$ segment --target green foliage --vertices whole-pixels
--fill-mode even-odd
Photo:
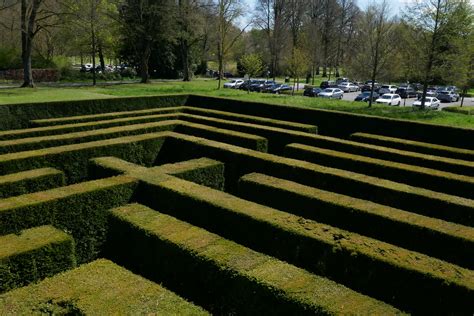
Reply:
[[[45,168],[43,169],[39,169],[13,174],[9,174],[5,176],[0,176],[0,198],[5,198],[18,195],[41,191],[61,186],[65,184],[64,174],[60,171],[52,168]]]
[[[0,251],[0,293],[19,287],[24,286],[44,278],[75,267],[76,263],[74,248],[74,240],[67,234],[50,226],[43,226],[21,231],[18,235],[12,234],[0,237],[0,243],[3,247]]]
[[[240,64],[243,69],[245,74],[249,76],[251,78],[261,74],[263,70],[263,62],[260,54],[248,54],[243,56],[242,56],[240,60]]]
[[[0,47],[0,70],[5,69],[14,69],[21,68],[21,57],[20,59],[21,54],[18,50],[14,48],[4,47]]]

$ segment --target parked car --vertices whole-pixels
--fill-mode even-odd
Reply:
[[[354,100],[355,101],[361,101],[368,102],[370,99],[370,91],[365,91],[358,95]],[[376,92],[373,93],[372,101],[375,101],[379,96],[380,95]]]
[[[341,89],[337,88],[327,88],[320,92],[318,96],[323,98],[342,99],[344,93]]]
[[[322,89],[331,88],[336,88],[337,86],[336,82],[334,81],[324,81],[320,84],[320,88]]]
[[[365,83],[361,82],[356,81],[352,83],[360,88],[358,89],[361,90],[363,88],[364,84]]]
[[[232,80],[230,82],[224,83],[223,87],[226,88],[232,88],[236,89],[240,87],[244,82],[244,80],[240,79],[236,79]]]
[[[349,79],[347,78],[341,77],[343,78],[337,78],[336,80],[336,84],[338,85],[345,82],[349,82]]]
[[[402,98],[408,98],[417,97],[418,95],[417,91],[411,86],[401,86],[396,90],[395,94],[397,94]]]
[[[291,91],[292,89],[293,88],[286,84],[277,84],[277,86],[273,88],[270,92],[275,94],[279,94],[285,91]]]
[[[359,91],[359,87],[349,82],[343,82],[338,85],[338,88],[345,92],[354,92]]]
[[[320,94],[319,93],[323,91],[323,89],[315,87],[306,87],[303,93],[304,96],[312,97],[316,97]]]
[[[459,94],[458,94],[451,90],[445,90],[443,91],[439,91],[436,97],[442,102],[457,102],[460,98]]]
[[[400,95],[396,94],[385,94],[376,99],[376,103],[380,104],[393,105],[397,105],[397,106],[401,104],[401,99]]]
[[[428,87],[427,90],[426,96],[435,97],[437,96],[437,88],[435,87]],[[418,96],[421,97],[421,94]]]
[[[250,91],[260,92],[266,88],[268,86],[270,86],[276,84],[274,81],[268,80],[259,80],[253,84],[250,85]]]
[[[258,81],[255,79],[251,79],[249,80],[245,80],[244,83],[241,84],[238,89],[243,90],[248,90],[250,86],[256,83]]]
[[[378,93],[380,94],[395,93],[397,91],[398,87],[393,85],[382,85],[379,90]]]
[[[426,97],[425,100],[425,107],[427,108],[434,109],[438,109],[440,105],[440,100],[435,97]],[[420,98],[413,103],[413,107],[421,107],[422,101],[421,103],[421,98]]]
[[[362,91],[371,91],[372,87],[372,81],[366,81],[364,85],[361,90]],[[380,86],[376,81],[374,84],[374,91],[377,92],[378,92],[378,91],[380,87]]]

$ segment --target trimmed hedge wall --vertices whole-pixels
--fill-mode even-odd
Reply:
[[[78,264],[95,259],[99,254],[104,241],[108,225],[107,220],[106,210],[115,207],[128,203],[131,199],[138,183],[136,179],[122,176],[77,184],[40,192],[0,200],[0,235],[16,233],[22,230],[41,225],[52,225],[69,233],[74,237]]]
[[[396,309],[383,303],[357,293],[333,282],[305,271],[278,260],[261,254],[186,223],[143,206],[135,204],[112,210],[109,249],[109,256],[132,270],[166,286],[198,303],[208,309],[214,314],[261,314],[284,315],[344,314],[344,313],[389,315],[400,313]]]
[[[470,269],[474,269],[474,263],[472,259],[474,246],[474,228],[460,225],[392,208],[382,205],[302,185],[294,182],[254,173],[246,175],[239,180],[239,196],[249,200],[300,216],[381,240],[412,250],[427,254]]]
[[[18,173],[0,176],[0,199],[23,194],[41,191],[62,186],[65,184],[64,172],[51,168],[40,169],[30,170]]]
[[[125,97],[117,98],[88,100],[35,103],[31,103],[4,105],[0,105],[0,130],[6,130],[18,128],[27,128],[30,120],[82,115],[112,112],[117,111],[126,111],[165,107],[184,106],[188,98],[188,95],[165,95],[163,96]]]
[[[69,235],[51,226],[42,226],[22,231],[17,235],[13,234],[0,236],[0,293],[35,282],[44,278],[75,267],[76,263],[74,249],[74,241]]]
[[[352,171],[380,178],[388,179],[396,182],[409,184],[413,186],[425,188],[471,199],[474,199],[474,177],[472,177],[415,166],[361,156],[310,146],[299,144],[289,144],[285,149],[285,156],[315,163],[320,165]]]
[[[131,176],[135,176],[139,178],[146,174],[158,173],[172,175],[179,178],[219,190],[223,190],[224,186],[224,164],[220,162],[206,158],[200,158],[172,164],[167,164],[151,168],[146,168],[115,157],[100,157],[91,159],[90,164],[90,173],[98,178],[102,178],[124,174]]]
[[[54,147],[88,142],[125,136],[164,131],[173,131],[175,128],[181,121],[173,120],[168,121],[158,122],[140,124],[120,126],[94,130],[75,132],[71,132],[66,134],[45,136],[34,137],[19,139],[0,141],[0,154]]]
[[[292,122],[285,120],[278,120],[253,116],[214,110],[206,109],[195,107],[183,107],[183,112],[189,114],[218,118],[220,119],[234,121],[249,123],[285,129],[317,134],[317,126],[308,124],[304,124],[296,122]]]
[[[101,315],[105,314],[116,315],[210,315],[201,308],[193,305],[168,290],[154,283],[132,273],[107,260],[102,259],[83,265],[78,268],[45,280],[37,284],[12,291],[0,296],[0,315],[29,315],[34,314],[63,315]]]
[[[157,181],[144,183],[137,196],[137,201],[150,207],[206,229],[251,248],[296,265],[322,276],[326,276],[351,288],[411,312],[424,313],[455,313],[470,312],[474,307],[474,271],[462,268],[428,256],[356,234],[243,200],[223,192],[214,190],[175,178],[170,178]],[[131,234],[123,234],[126,239]],[[115,245],[123,245],[116,240]],[[125,254],[129,259],[134,257]],[[133,245],[139,244],[136,240]]]
[[[146,116],[159,114],[163,114],[180,113],[185,107],[180,106],[178,107],[152,108],[143,110],[129,111],[111,112],[105,113],[88,115],[72,116],[55,118],[45,119],[31,120],[30,125],[34,127],[41,127],[59,125],[69,124],[74,123],[74,124],[81,123],[115,119],[123,117],[128,117],[128,118],[140,116]]]
[[[403,139],[364,133],[355,133],[351,135],[351,139],[355,141],[374,145],[394,148],[406,151],[411,151],[429,155],[439,156],[469,161],[474,161],[474,150],[471,150],[453,147],[439,145],[422,142],[411,141]]]
[[[161,132],[132,136],[128,136],[79,144],[69,145],[16,153],[0,155],[0,174],[15,172],[48,166],[57,168],[64,171],[68,183],[75,183],[88,178],[87,168],[89,159],[100,156],[115,156],[121,158],[127,159],[128,161],[149,166],[154,163],[166,137],[168,132]]]
[[[13,140],[21,138],[45,136],[56,135],[77,132],[103,129],[113,127],[124,127],[128,125],[144,124],[178,119],[179,115],[177,114],[160,114],[156,115],[130,118],[123,118],[101,121],[97,121],[73,124],[60,125],[26,129],[5,131],[0,133],[0,140]]]
[[[474,226],[474,205],[472,200],[445,194],[356,173],[317,165],[312,163],[267,154],[191,136],[170,133],[158,158],[157,163],[179,161],[205,156],[225,163],[226,190],[230,192],[236,192],[238,179],[245,174],[257,172],[297,182],[322,189],[363,199],[428,216],[443,219],[470,226]]]
[[[364,115],[304,107],[277,105],[197,95],[190,95],[185,105],[244,114],[317,125],[319,134],[341,137],[347,137],[354,132],[362,132],[389,136],[463,148],[474,149],[473,135],[474,129],[462,128],[417,122]]]

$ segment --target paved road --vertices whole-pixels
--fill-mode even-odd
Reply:
[[[343,100],[352,101],[356,98],[355,97],[361,92],[352,92],[350,93],[345,93],[343,99]],[[416,99],[417,98],[411,98],[404,100],[403,98],[402,101],[401,106],[409,106],[411,107]],[[465,98],[464,101],[464,105],[462,106],[474,106],[474,98],[470,97],[471,98]],[[462,104],[460,99],[458,102],[446,103],[441,103],[440,109],[447,106],[453,106]],[[405,100],[405,105],[404,103]]]

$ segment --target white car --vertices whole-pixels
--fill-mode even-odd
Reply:
[[[379,104],[393,105],[397,105],[397,106],[401,104],[401,99],[400,95],[396,94],[384,94],[374,101]]]
[[[318,97],[327,98],[338,99],[342,99],[344,93],[341,89],[335,88],[327,88],[318,94]]]
[[[354,92],[359,91],[359,87],[356,85],[352,83],[348,82],[343,82],[338,85],[338,86],[342,91],[347,92]]]
[[[440,100],[435,97],[426,97],[425,100],[425,107],[427,108],[434,109],[438,109],[440,105]],[[413,103],[413,107],[421,107],[421,98],[420,98]]]
[[[235,79],[233,80],[229,81],[231,82],[224,83],[223,87],[226,88],[231,88],[238,89],[244,82],[244,80],[240,79]]]
[[[391,93],[389,94],[394,94],[398,88],[397,86],[391,85],[382,85],[379,90],[379,94],[382,94],[380,95]]]

